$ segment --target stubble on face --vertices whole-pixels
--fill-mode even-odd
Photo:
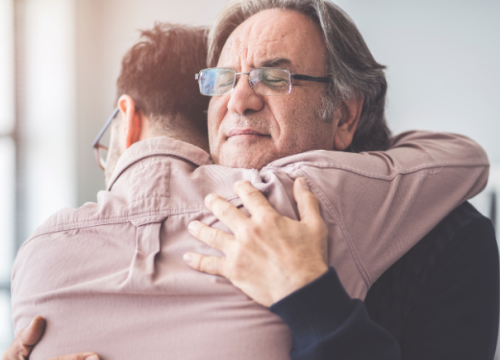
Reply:
[[[215,162],[226,166],[259,169],[271,162],[283,157],[311,150],[320,149],[332,150],[334,135],[337,123],[327,122],[319,117],[319,110],[322,106],[323,84],[299,81],[294,81],[292,93],[281,96],[259,96],[249,87],[247,76],[241,76],[232,93],[211,99],[208,112],[210,151]],[[224,47],[217,67],[233,68],[239,72],[247,72],[252,68],[260,67],[272,60],[281,59],[287,60],[271,67],[288,68],[291,72],[315,76],[324,76],[326,51],[319,27],[304,15],[290,10],[273,9],[260,12],[244,22],[231,34]],[[231,136],[232,132],[246,130],[254,133],[238,136]]]

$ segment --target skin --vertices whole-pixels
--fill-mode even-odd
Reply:
[[[316,149],[333,150],[344,150],[350,145],[359,117],[363,100],[359,99],[344,103],[337,107],[332,119],[320,119],[318,112],[322,105],[322,96],[324,84],[304,81],[294,81],[291,94],[280,96],[259,96],[250,87],[247,76],[241,76],[234,89],[230,94],[212,97],[208,111],[208,123],[210,151],[215,162],[226,166],[258,169],[279,158]],[[276,67],[288,69],[293,73],[315,76],[324,76],[326,67],[326,49],[319,27],[310,19],[304,15],[290,10],[272,9],[263,11],[251,17],[237,27],[230,36],[224,46],[217,67],[233,68],[238,72],[245,72],[256,67]]]

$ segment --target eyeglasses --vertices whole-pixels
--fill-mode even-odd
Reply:
[[[202,95],[213,96],[218,96],[228,94],[234,89],[238,75],[248,75],[249,79],[249,85],[257,94],[267,96],[282,95],[286,95],[290,93],[292,89],[292,80],[301,80],[314,82],[327,83],[332,81],[328,78],[296,74],[292,74],[289,70],[274,68],[255,68],[246,73],[239,73],[232,69],[222,68],[210,68],[202,70],[195,76],[195,80],[198,80],[200,91]]]
[[[119,108],[116,108],[112,114],[106,122],[103,128],[102,128],[94,141],[93,146],[98,164],[103,171],[106,167],[106,162],[107,152],[109,147],[101,144],[101,139],[111,124],[113,120],[119,112]]]

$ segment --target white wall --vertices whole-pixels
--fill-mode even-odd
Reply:
[[[30,234],[51,214],[63,207],[76,207],[75,164],[75,104],[74,15],[74,0],[18,0],[16,5],[18,17],[17,32],[18,61],[17,65],[18,81],[18,101],[19,107],[18,118],[20,122],[23,141],[22,168],[24,222],[22,228],[24,239]]]
[[[415,128],[457,132],[468,135],[484,146],[492,162],[500,164],[500,145],[497,139],[500,133],[500,0],[431,0],[409,1],[383,0],[339,0],[340,4],[351,16],[357,24],[378,61],[388,66],[387,72],[389,84],[387,117],[391,128],[396,132]]]

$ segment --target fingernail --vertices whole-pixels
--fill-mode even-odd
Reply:
[[[192,262],[193,259],[192,255],[191,255],[187,253],[183,255],[183,259],[187,264],[188,262],[188,264]]]
[[[298,178],[301,185],[304,189],[309,190],[309,187],[305,178],[299,177],[301,178]]]
[[[208,195],[207,195],[205,199],[205,203],[210,203],[214,201],[215,200],[215,196],[214,194],[210,194]]]
[[[188,230],[192,232],[193,232],[197,229],[199,222],[197,221],[191,221],[188,226]]]
[[[99,357],[96,355],[92,355],[90,356],[85,358],[85,360],[99,360]]]

